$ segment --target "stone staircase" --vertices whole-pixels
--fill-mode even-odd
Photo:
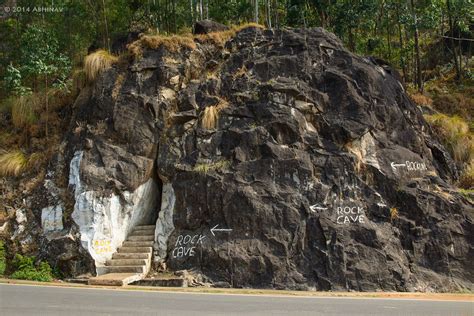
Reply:
[[[151,265],[153,245],[154,241],[155,225],[144,225],[140,226],[136,226],[132,232],[124,242],[121,247],[117,249],[117,252],[112,255],[112,259],[106,261],[105,270],[105,274],[89,279],[89,285],[101,285],[122,286],[142,279],[148,274]]]

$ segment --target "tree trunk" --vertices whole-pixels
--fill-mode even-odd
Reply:
[[[203,0],[199,0],[199,8],[200,20],[203,20]]]
[[[255,2],[255,23],[258,23],[259,21],[259,15],[258,4],[259,6],[258,0],[254,0]]]
[[[452,48],[454,64],[455,64],[456,74],[456,79],[460,80],[462,76],[461,69],[461,68],[458,62],[458,57],[456,45],[454,39],[455,36],[454,31],[455,26],[454,28],[455,22],[454,24],[453,18],[451,14],[451,1],[447,0],[446,4],[447,6],[448,22],[450,30],[450,40]]]
[[[190,17],[191,27],[193,27],[194,23],[194,11],[193,0],[190,0]]]
[[[415,82],[419,92],[423,92],[423,84],[421,68],[420,52],[419,43],[419,42],[418,19],[415,10],[414,4],[414,0],[411,0],[412,13],[414,21],[414,31],[415,53],[416,70],[415,77]]]
[[[349,45],[348,45],[351,52],[355,52],[355,40],[354,35],[353,28],[349,28],[349,32],[348,37]]]

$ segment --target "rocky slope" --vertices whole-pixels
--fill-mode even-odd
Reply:
[[[133,45],[140,48],[140,54],[108,70],[91,86],[84,88],[74,105],[70,127],[57,158],[51,165],[45,185],[20,208],[10,226],[16,245],[36,244],[35,251],[69,274],[99,271],[135,225],[156,223],[155,263],[170,270],[194,269],[219,286],[335,290],[451,291],[474,287],[474,246],[473,205],[449,185],[458,175],[450,156],[438,142],[416,106],[412,104],[393,71],[369,58],[356,56],[346,50],[335,36],[319,28],[310,29],[266,30],[250,27],[240,31],[222,46],[205,36],[197,37],[193,46],[147,48],[144,38]]]

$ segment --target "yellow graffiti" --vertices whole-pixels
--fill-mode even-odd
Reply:
[[[96,254],[98,254],[109,253],[113,251],[111,245],[111,240],[107,239],[101,239],[97,240],[93,240],[92,245],[93,243],[93,248]]]

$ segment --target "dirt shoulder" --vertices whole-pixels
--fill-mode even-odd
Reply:
[[[474,293],[417,293],[395,292],[327,292],[305,291],[272,290],[262,289],[236,289],[208,288],[204,287],[196,288],[155,287],[130,285],[121,287],[109,286],[91,286],[82,284],[70,283],[61,281],[45,282],[5,279],[0,279],[0,284],[11,284],[47,286],[81,288],[110,289],[118,290],[139,291],[179,292],[185,293],[208,294],[252,295],[271,296],[313,297],[355,298],[373,298],[396,299],[412,299],[423,300],[446,301],[469,301],[474,302]]]

